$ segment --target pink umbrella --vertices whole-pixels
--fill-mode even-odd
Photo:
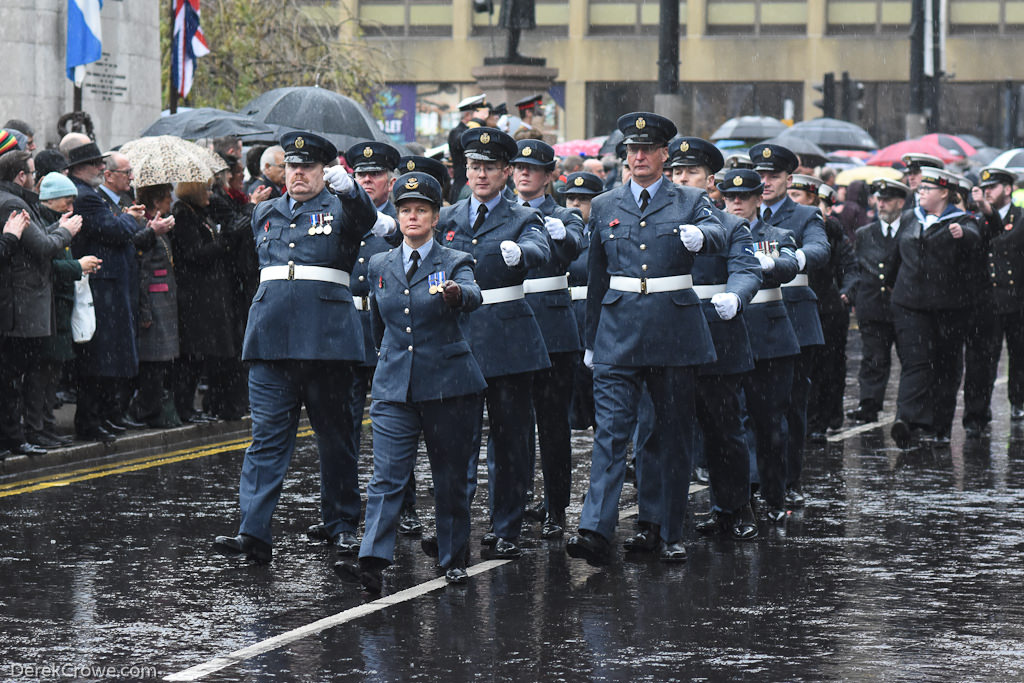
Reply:
[[[935,142],[955,154],[959,153],[964,157],[970,157],[977,153],[977,149],[961,137],[948,134],[933,133],[925,135],[920,138],[923,141]]]
[[[936,142],[919,139],[913,139],[896,143],[881,149],[866,161],[867,165],[882,166],[891,166],[892,163],[900,161],[903,155],[909,153],[923,153],[937,157],[945,163],[949,163],[964,159],[961,155],[955,154],[950,150]]]
[[[600,136],[592,138],[568,141],[556,144],[553,147],[556,155],[560,157],[575,155],[587,157],[595,157],[599,156],[601,146],[607,136]]]

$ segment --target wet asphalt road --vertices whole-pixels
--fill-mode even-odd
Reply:
[[[601,570],[567,558],[561,541],[541,541],[536,523],[524,534],[525,557],[474,576],[468,587],[439,588],[229,664],[200,680],[334,681],[593,680],[603,681],[722,680],[783,681],[805,680],[1024,680],[1024,430],[1009,425],[1004,382],[996,387],[992,437],[966,445],[957,421],[951,446],[898,451],[882,428],[839,436],[808,451],[805,488],[810,503],[777,529],[761,523],[761,537],[747,544],[688,538],[689,562],[681,567],[618,559]],[[337,580],[330,568],[336,557],[325,548],[306,542],[304,528],[319,518],[316,453],[307,437],[300,442],[275,520],[275,560],[270,567],[251,567],[208,552],[213,536],[237,529],[237,483],[243,451],[237,449],[27,492],[16,480],[0,481],[0,621],[0,680],[18,680],[34,666],[91,666],[151,667],[163,678],[374,600]],[[399,539],[395,566],[386,576],[385,597],[425,583],[438,575],[415,539]],[[589,464],[589,433],[575,432],[577,486],[570,521],[577,519]],[[432,518],[425,457],[418,465],[421,516]],[[474,506],[474,549],[486,522],[483,495]],[[706,510],[707,490],[691,495],[691,513]],[[628,516],[636,494],[627,484],[622,505]],[[847,404],[857,401],[852,357]],[[632,531],[633,519],[625,517],[617,541]]]

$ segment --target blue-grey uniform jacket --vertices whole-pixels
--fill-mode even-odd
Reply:
[[[784,301],[769,301],[771,302],[749,304],[744,311],[752,351],[755,361],[796,355],[800,353],[800,345]],[[795,253],[797,248],[795,240],[790,231],[766,225],[758,219],[750,230],[755,247],[769,245],[767,253],[775,257],[775,267],[770,271],[762,273],[762,290],[767,291],[780,288],[783,283],[791,281],[796,275],[799,269]],[[772,254],[773,249],[778,255]]]
[[[548,353],[577,352],[581,350],[577,326],[568,289],[527,294],[526,299],[533,311],[544,338]],[[538,209],[543,216],[552,216],[562,221],[566,228],[566,237],[561,240],[550,239],[551,257],[544,265],[529,269],[527,280],[567,275],[570,265],[580,252],[582,244],[583,224],[579,212],[559,206],[550,195],[546,195],[543,203]]]
[[[365,360],[362,331],[348,286],[325,281],[296,279],[261,282],[253,298],[243,344],[243,360],[337,360],[361,363]],[[341,197],[324,190],[317,196],[290,209],[288,195],[260,203],[253,213],[252,223],[260,268],[290,264],[326,267],[351,273],[357,259],[361,238],[376,219],[375,208],[363,189],[356,184],[351,196]],[[310,235],[308,231],[318,225],[324,229],[324,233]]]
[[[356,263],[353,267],[350,289],[356,306],[362,327],[366,357],[364,365],[368,367],[375,367],[377,363],[376,347],[371,331],[371,318],[369,308],[370,282],[367,278],[367,270],[370,258],[376,254],[386,252],[400,244],[403,236],[399,230],[386,237],[377,237],[368,228],[360,242],[360,247]],[[397,220],[397,211],[390,200],[378,211]]]
[[[688,366],[706,364],[716,360],[713,342],[697,295],[691,288],[644,294],[610,289],[610,277],[653,278],[690,275],[695,257],[683,244],[680,237],[680,225],[695,224],[704,234],[703,254],[724,251],[727,241],[724,228],[715,216],[707,193],[693,188],[677,186],[663,179],[642,215],[628,183],[595,198],[591,207],[586,348],[592,349],[595,363],[625,366]]]
[[[476,280],[482,291],[521,285],[529,269],[545,263],[550,256],[550,244],[538,211],[511,204],[502,197],[474,235],[469,214],[471,201],[467,198],[441,210],[435,235],[444,246],[469,253],[474,259]],[[547,349],[531,308],[523,298],[500,303],[486,304],[466,319],[465,327],[474,355],[485,377],[495,377],[532,371],[550,367]],[[498,245],[505,240],[515,241],[523,251],[520,263],[512,268],[505,264]]]
[[[699,375],[735,374],[750,371],[754,366],[746,324],[744,320],[743,312],[761,285],[761,268],[755,256],[749,226],[746,220],[713,208],[714,213],[726,230],[728,237],[727,251],[717,254],[700,254],[695,257],[692,274],[695,285],[725,285],[725,290],[738,296],[740,303],[740,313],[730,320],[722,320],[709,298],[702,297],[702,306],[711,334],[718,359],[713,363],[700,367]]]
[[[406,277],[401,247],[371,257],[368,270],[373,338],[380,354],[372,385],[372,399],[396,402],[437,400],[482,392],[487,385],[459,324],[468,314],[481,306],[480,288],[474,281],[472,258],[468,254],[443,247],[436,240],[409,283]],[[433,274],[440,281],[452,280],[460,285],[462,296],[461,306],[455,309],[446,304],[441,293],[430,294]]]
[[[798,248],[802,250],[806,259],[803,275],[812,270],[829,267],[830,249],[821,212],[814,207],[799,205],[787,196],[777,211],[773,214],[768,222],[792,233]],[[783,295],[790,313],[792,323],[802,347],[825,344],[817,306],[817,298],[810,286],[795,286],[791,284],[783,288]]]
[[[577,257],[569,266],[568,273],[570,292],[575,288],[582,288],[578,290],[583,295],[582,299],[573,295],[572,305],[579,335],[579,340],[581,348],[585,345],[586,333],[586,309],[587,303],[585,294],[589,275],[588,264],[589,260],[590,232],[589,225],[583,232],[581,239],[581,248]]]

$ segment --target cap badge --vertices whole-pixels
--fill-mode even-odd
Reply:
[[[687,141],[682,141],[679,148],[681,152],[686,152],[688,151],[690,147]]]
[[[772,153],[771,149],[767,147],[763,149],[762,153],[762,157],[766,159],[771,158],[772,154]]]
[[[531,156],[533,152],[533,148],[528,146],[523,148],[522,154],[527,157]]]
[[[647,126],[645,119],[642,117],[638,117],[635,122],[635,126],[637,130],[642,130]]]
[[[991,175],[990,171],[986,170],[982,172],[982,177],[981,175],[982,180],[988,180],[991,176]]]
[[[412,190],[417,189],[419,184],[418,180],[414,177],[408,179],[404,185],[405,189]]]
[[[887,189],[887,184],[885,181],[881,181],[880,183],[879,181],[879,189],[883,191]]]
[[[741,186],[743,184],[743,180],[741,176],[738,175],[734,177],[733,181],[733,185],[737,187]]]
[[[406,168],[410,171],[414,171],[416,168],[416,163],[411,160],[407,162]]]
[[[304,139],[300,136],[295,139],[294,145],[296,149],[301,149],[304,147],[305,143]]]
[[[479,140],[480,144],[489,144],[489,143],[491,139],[490,135],[485,132],[480,135]]]
[[[574,184],[576,187],[580,187],[584,185],[584,177],[580,176],[576,178],[575,177]]]
[[[364,157],[368,159],[372,157],[373,155],[373,149],[369,146],[364,147],[364,148],[362,153]]]

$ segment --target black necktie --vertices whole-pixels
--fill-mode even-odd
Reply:
[[[410,256],[411,264],[409,268],[406,272],[407,282],[411,283],[413,277],[417,271],[420,257],[418,250],[414,250]]]
[[[645,188],[640,192],[640,206],[641,212],[645,211],[649,203],[650,197],[649,191]]]
[[[472,229],[474,233],[480,228],[486,219],[486,215],[488,210],[486,205],[480,204],[478,208],[478,214],[476,219],[473,225]]]
[[[772,208],[766,208],[763,213],[762,221],[767,225],[770,221],[772,214]]]
[[[525,200],[523,200],[523,206],[528,207],[526,208],[531,208],[529,201]]]

